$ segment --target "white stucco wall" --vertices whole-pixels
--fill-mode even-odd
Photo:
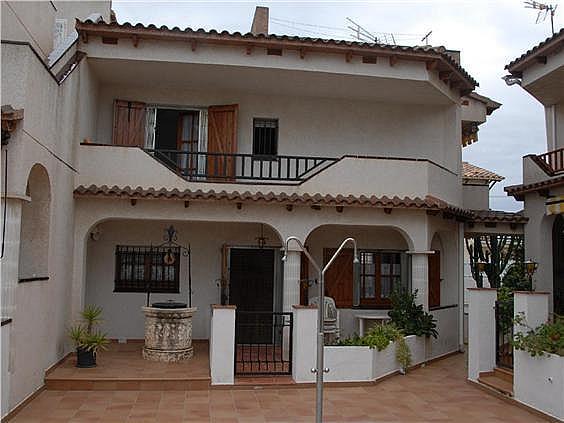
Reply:
[[[463,204],[462,202],[464,208],[474,210],[489,210],[489,185],[475,185],[465,184],[462,186]]]
[[[230,90],[218,90],[210,86],[205,89],[194,90],[154,85],[150,87],[101,84],[99,96],[97,133],[94,141],[98,143],[112,143],[113,101],[119,99],[166,105],[205,107],[220,104],[239,104],[238,153],[252,153],[252,117],[279,118],[279,155],[302,155],[339,157],[346,154],[422,158],[428,158],[458,173],[458,157],[460,153],[459,134],[456,128],[456,106],[399,104],[316,97],[269,95],[257,95]]]
[[[97,228],[100,237],[99,241],[87,240],[87,255],[85,304],[93,304],[103,307],[104,321],[101,328],[110,338],[144,339],[144,316],[141,310],[146,301],[146,295],[142,293],[114,293],[115,263],[115,245],[157,245],[163,242],[164,229],[172,223],[178,231],[178,243],[182,245],[190,245],[192,252],[192,305],[198,309],[193,318],[193,339],[208,339],[210,326],[209,304],[220,304],[219,278],[221,277],[221,252],[222,244],[241,247],[250,246],[256,247],[256,238],[260,232],[260,224],[244,223],[232,223],[120,221],[116,220],[99,224]],[[151,302],[173,300],[188,302],[187,262],[181,260],[180,294],[151,294]],[[281,242],[271,228],[265,225],[264,233],[268,240],[268,246],[281,246]]]

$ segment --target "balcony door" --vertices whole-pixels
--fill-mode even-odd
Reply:
[[[238,115],[238,105],[227,105],[223,106],[210,106],[208,109],[208,138],[207,151],[209,154],[207,160],[207,171],[208,179],[215,180],[234,180],[236,167],[235,159],[232,154],[236,153],[237,147]]]

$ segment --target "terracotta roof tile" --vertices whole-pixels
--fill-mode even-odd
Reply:
[[[440,59],[459,74],[467,83],[469,88],[474,88],[479,85],[461,65],[449,54],[447,49],[443,46],[436,47],[432,46],[405,46],[341,40],[270,34],[258,34],[222,31],[218,31],[214,29],[207,31],[201,28],[196,30],[188,27],[184,29],[176,27],[170,28],[164,25],[159,27],[152,24],[146,25],[139,23],[134,25],[128,22],[120,24],[116,22],[108,23],[103,21],[95,22],[89,19],[82,21],[77,19],[76,28],[78,32],[102,32],[112,30],[124,30],[141,34],[150,34],[155,35],[162,34],[194,36],[217,40],[232,41],[242,40],[255,41],[273,41],[279,43],[301,43],[305,46],[326,47],[337,46],[364,49],[372,53],[385,52],[401,54],[406,53],[419,53],[427,56],[431,59]]]
[[[463,179],[469,179],[489,181],[493,181],[498,182],[504,180],[505,178],[493,172],[470,163],[466,162],[462,162]]]
[[[523,211],[516,212],[512,212],[493,210],[472,210],[474,216],[472,219],[473,222],[485,223],[488,222],[495,222],[518,223],[525,223],[529,220],[525,215],[524,217]]]
[[[512,73],[520,71],[523,66],[528,60],[533,58],[536,54],[542,51],[547,52],[552,49],[557,50],[564,45],[564,28],[561,28],[559,32],[556,33],[542,42],[527,51],[519,57],[515,59],[507,65],[505,67],[508,71]]]
[[[222,200],[243,202],[244,201],[300,205],[341,206],[358,206],[384,208],[411,208],[443,211],[464,218],[470,218],[472,213],[461,208],[453,206],[440,199],[429,195],[424,198],[376,196],[354,196],[310,194],[288,194],[284,193],[276,194],[272,192],[264,193],[260,192],[252,193],[248,191],[242,192],[234,191],[230,192],[224,191],[181,190],[175,189],[169,190],[164,188],[157,190],[153,188],[143,189],[142,187],[132,188],[128,186],[124,187],[113,186],[109,187],[105,185],[99,186],[93,185],[86,187],[81,185],[74,190],[74,196],[79,197],[99,196],[144,199],[164,199],[187,200]]]
[[[564,186],[564,175],[555,178],[549,179],[534,183],[508,186],[504,188],[508,195],[514,196],[517,200],[522,200],[524,194],[529,192],[533,192],[554,187]]]

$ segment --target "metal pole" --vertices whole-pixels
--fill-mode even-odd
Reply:
[[[319,302],[318,309],[318,324],[317,347],[316,368],[311,370],[316,376],[316,423],[322,423],[323,407],[323,384],[324,374],[330,370],[324,368],[324,311],[325,307],[324,300],[324,275],[335,259],[348,242],[352,242],[354,247],[354,264],[358,263],[357,247],[356,240],[350,237],[344,240],[323,269],[315,262],[298,238],[291,236],[286,239],[284,260],[285,261],[289,243],[292,239],[296,242],[318,272],[319,276],[318,293]]]

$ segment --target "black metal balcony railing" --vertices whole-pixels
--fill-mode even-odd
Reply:
[[[228,182],[232,182],[249,180],[266,183],[270,181],[296,183],[304,180],[339,160],[335,158],[303,156],[260,156],[242,153],[227,154],[223,153],[191,152],[163,149],[145,149],[145,151],[184,178],[191,180],[206,180]]]

